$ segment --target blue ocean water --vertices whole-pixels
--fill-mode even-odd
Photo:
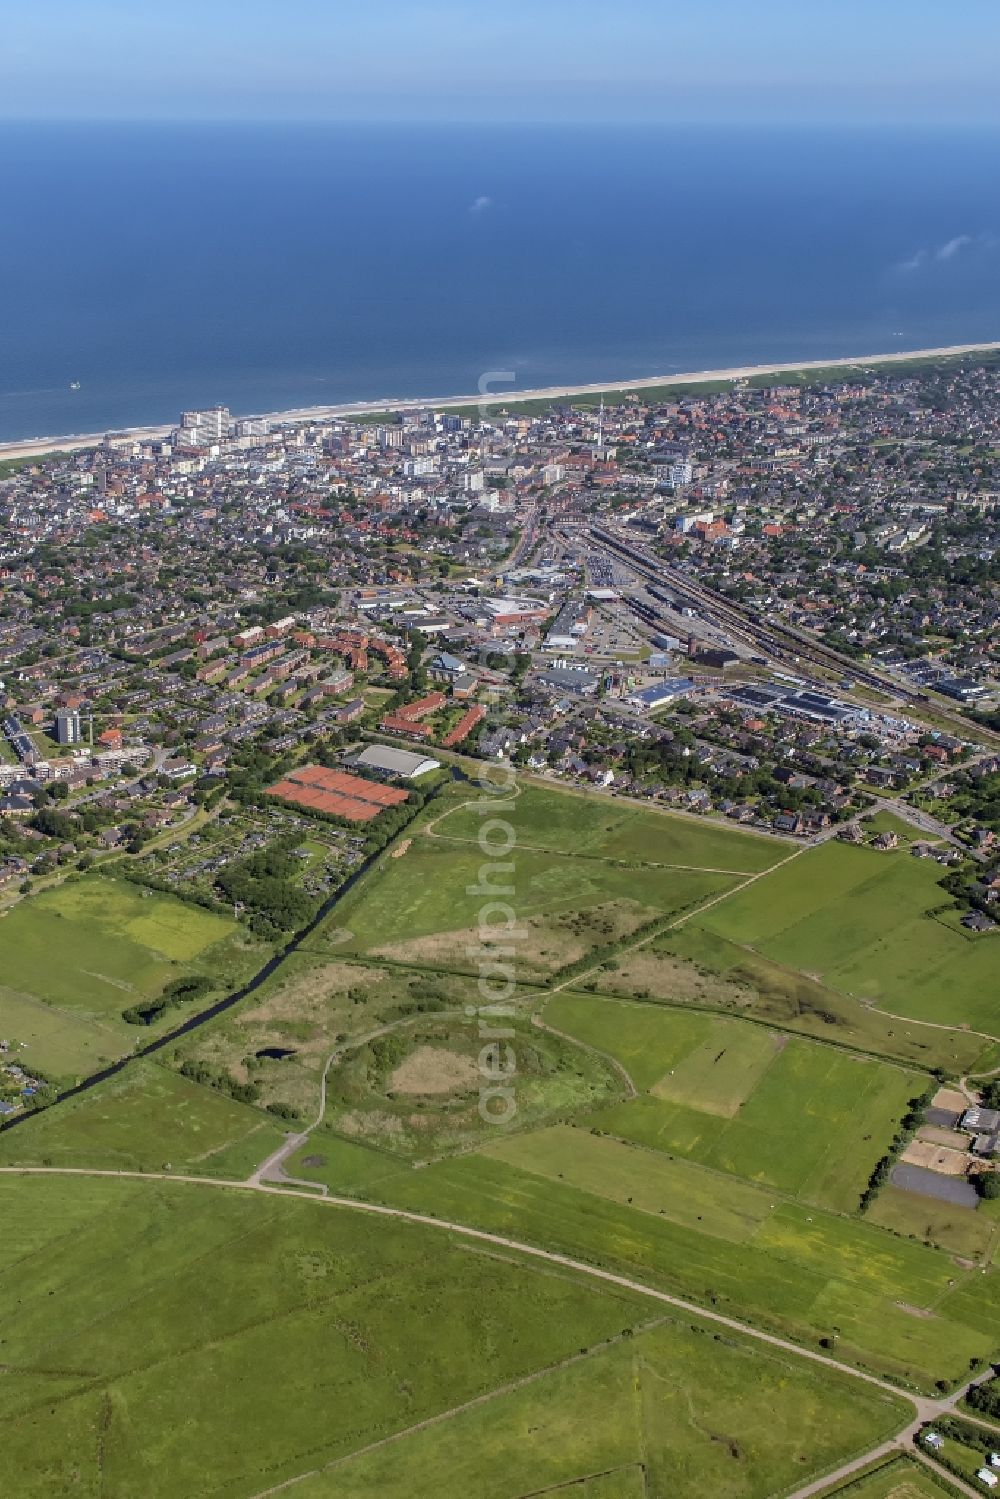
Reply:
[[[812,358],[1000,339],[1000,183],[997,133],[737,130],[295,126],[9,125],[0,126],[0,440],[172,420],[183,407],[220,402],[241,413],[367,398],[443,395],[473,390],[485,370],[513,369],[518,387],[617,379],[754,362]]]

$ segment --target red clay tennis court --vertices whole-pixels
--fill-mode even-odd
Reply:
[[[398,805],[408,799],[408,793],[402,789],[380,785],[350,773],[316,765],[308,765],[295,770],[268,789],[268,794],[290,803],[359,823],[372,820],[388,807]]]

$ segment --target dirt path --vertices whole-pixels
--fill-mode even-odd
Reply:
[[[555,1373],[586,1361],[625,1341],[626,1334],[619,1334],[579,1353],[514,1380],[509,1381],[487,1392],[389,1435],[319,1467],[295,1476],[275,1486],[255,1493],[248,1499],[269,1499],[273,1495],[285,1492],[307,1479],[330,1473],[358,1459],[385,1448],[418,1433],[448,1421],[468,1411],[488,1404],[496,1399],[529,1386]],[[658,1318],[636,1330],[640,1334],[662,1325],[666,1318]]]
[[[327,1106],[328,1080],[331,1067],[345,1051],[354,1049],[382,1036],[416,1023],[427,1018],[420,1014],[403,1017],[337,1044],[327,1058],[321,1074],[319,1108],[315,1119],[304,1130],[288,1136],[282,1146],[257,1167],[248,1179],[247,1184],[258,1188],[264,1181],[305,1187],[324,1196],[328,1196],[329,1190],[327,1184],[289,1176],[284,1169],[284,1162],[299,1149],[307,1144],[312,1133],[324,1120]],[[453,1018],[465,1013],[459,1010],[437,1011],[438,1018]]]
[[[104,1168],[2,1166],[0,1175],[25,1176],[64,1176],[174,1182],[219,1190],[252,1191],[309,1202],[319,1207],[336,1208],[419,1225],[505,1249],[641,1295],[789,1354],[813,1362],[912,1402],[922,1420],[928,1420],[950,1407],[965,1390],[948,1399],[932,1399],[907,1392],[879,1377],[741,1321],[625,1276],[555,1251],[546,1250],[500,1234],[418,1212],[332,1195],[323,1197],[253,1178],[241,1181],[165,1172],[120,1171]]]
[[[808,844],[796,847],[788,856],[769,868],[750,875],[729,889],[708,899],[700,905],[682,914],[633,942],[625,940],[620,944],[616,957],[638,951],[667,932],[672,931],[783,867],[807,851]],[[553,994],[569,987],[577,986],[601,971],[603,962],[598,962],[588,969],[574,974],[552,986],[547,992]]]

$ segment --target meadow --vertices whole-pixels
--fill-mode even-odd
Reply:
[[[198,1060],[221,1070],[240,1083],[251,1081],[259,1088],[261,1105],[275,1104],[291,1112],[287,1117],[311,1122],[319,1110],[321,1077],[331,1054],[349,1040],[427,1011],[462,1010],[470,997],[470,982],[453,976],[364,963],[302,949],[288,958],[268,981],[252,995],[205,1024],[171,1051],[173,1061]]]
[[[955,1499],[955,1492],[943,1475],[940,1480],[926,1466],[908,1456],[900,1455],[880,1463],[872,1470],[837,1488],[823,1491],[822,1499]]]
[[[990,1036],[998,1034],[995,994],[999,944],[968,936],[928,914],[952,900],[939,886],[940,867],[900,852],[887,855],[830,841],[818,847],[693,920],[694,925],[736,944],[745,945],[832,988],[905,1018],[973,1029]]]
[[[355,1045],[347,1044],[328,1076],[325,1124],[330,1131],[402,1156],[426,1160],[451,1150],[467,1148],[504,1132],[533,1128],[554,1118],[574,1116],[621,1096],[623,1083],[602,1058],[531,1025],[525,1016],[513,1016],[503,1022],[506,1035],[496,1059],[508,1079],[516,1110],[508,1125],[484,1119],[480,1107],[483,1086],[493,1081],[480,1070],[481,1051],[488,1045],[475,1018],[419,1015],[384,1033]]]
[[[596,986],[602,992],[662,1000],[670,1004],[704,1007],[747,1016],[795,1032],[929,1068],[939,1066],[959,1074],[987,1066],[989,1044],[976,1034],[887,1016],[804,973],[777,962],[692,920],[658,935],[640,951],[624,953],[615,968],[601,973]],[[728,900],[708,914],[721,915]]]
[[[866,1219],[907,1237],[915,1237],[966,1258],[988,1262],[1000,1239],[1000,1216],[996,1203],[980,1202],[975,1208],[956,1205],[902,1190],[887,1183],[866,1212]]]
[[[781,1198],[776,1192],[721,1176],[691,1161],[677,1160],[568,1126],[510,1137],[479,1151],[373,1181],[367,1194],[377,1200],[498,1231],[614,1269],[815,1348],[825,1338],[839,1358],[921,1389],[963,1377],[973,1360],[988,1360],[1000,1340],[1000,1279],[924,1245],[898,1237],[868,1223]]]
[[[583,857],[601,858],[748,874],[771,868],[792,851],[787,844],[755,834],[731,830],[716,823],[568,789],[557,789],[522,780],[518,796],[504,800],[502,814],[515,829],[518,845]],[[475,807],[459,806],[434,823],[433,836],[475,842],[484,818]]]
[[[249,1499],[293,1479],[300,1499],[371,1499],[384,1493],[510,1499],[551,1491],[580,1499],[766,1496],[793,1490],[905,1424],[905,1405],[848,1379],[609,1286],[438,1230],[217,1183],[245,1180],[291,1130],[313,1123],[330,1055],[325,1117],[285,1165],[289,1175],[350,1196],[490,1229],[619,1272],[922,1391],[961,1378],[1000,1347],[1000,1203],[966,1212],[886,1188],[863,1220],[855,1215],[862,1189],[932,1065],[967,1071],[988,1054],[982,1037],[924,1022],[986,1014],[990,950],[926,914],[944,899],[926,862],[830,843],[790,858],[788,845],[689,819],[525,782],[509,816],[517,834],[511,881],[519,928],[513,1032],[515,1122],[499,1129],[480,1118],[479,1028],[471,1016],[483,856],[467,787],[448,788],[261,989],[156,1055],[0,1136],[0,1163],[204,1175],[204,1184],[0,1175],[0,1325],[4,1325],[4,1456],[28,1499],[66,1491],[108,1499]],[[3,1025],[72,1074],[157,1033],[123,1025],[120,1010],[187,974],[207,974],[218,992],[235,987],[267,954],[229,920],[93,875],[20,903],[0,924]],[[180,1074],[193,1061],[227,1084],[259,1089],[255,1107]],[[862,1499],[931,1499],[935,1488],[882,1488],[876,1473]],[[878,1014],[862,996],[913,1018]]]
[[[522,979],[543,979],[631,936],[652,921],[675,917],[736,884],[738,876],[683,869],[646,867],[639,881],[634,870],[601,860],[578,859],[522,847],[517,849],[512,901],[522,933],[517,942],[517,971]],[[466,846],[417,835],[401,858],[386,857],[370,876],[352,891],[309,942],[314,951],[325,942],[335,944],[338,954],[366,953],[400,962],[460,972],[476,972],[478,940],[476,924],[485,899],[477,887],[484,858],[477,844]]]
[[[588,1122],[604,1132],[660,1152],[679,1155],[842,1212],[854,1211],[876,1163],[882,1157],[911,1098],[924,1092],[926,1076],[886,1063],[739,1020],[562,992],[549,1001],[543,1013],[546,1022],[616,1058],[630,1074],[641,1096],[594,1112]]]
[[[669,1321],[456,1416],[444,1425],[412,1434],[373,1453],[348,1459],[297,1488],[300,1499],[367,1499],[405,1493],[419,1499],[474,1495],[479,1499],[507,1499],[553,1491],[578,1499],[701,1499],[707,1491],[723,1499],[763,1499],[829,1468],[834,1440],[844,1451],[863,1444],[865,1430],[892,1427],[894,1401],[878,1396],[866,1412],[867,1394],[750,1346],[743,1338],[716,1338],[697,1325]]]
[[[8,1130],[0,1131],[0,1166],[45,1165],[60,1167],[174,1172],[244,1178],[283,1141],[281,1121],[178,1074],[156,1061],[144,1059],[131,1062],[122,1072]]]
[[[302,1475],[299,1493],[350,1495],[402,1492],[463,1499],[471,1492],[512,1496],[530,1487],[633,1466],[647,1448],[654,1493],[698,1494],[706,1472],[721,1495],[766,1495],[830,1466],[905,1422],[907,1403],[734,1336],[721,1340],[694,1319],[669,1320],[646,1298],[512,1255],[497,1256],[417,1225],[380,1220],[314,1203],[204,1186],[163,1182],[0,1177],[0,1306],[7,1374],[0,1388],[5,1467],[26,1499],[71,1492],[111,1499],[243,1499]]]
[[[94,1062],[119,1056],[176,1022],[176,1011],[154,1028],[130,1026],[121,1019],[122,1009],[159,996],[171,981],[195,974],[208,976],[217,993],[236,986],[268,956],[263,946],[228,918],[204,911],[167,895],[149,893],[126,883],[90,874],[21,901],[0,920],[0,1004],[4,1018],[3,1034],[28,1041],[23,1060],[55,1079],[70,1080],[95,1069]]]

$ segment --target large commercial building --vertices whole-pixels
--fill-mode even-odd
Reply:
[[[427,756],[385,745],[369,745],[352,762],[361,768],[381,774],[411,780],[440,767],[440,762]]]
[[[630,694],[626,701],[631,705],[647,712],[651,712],[668,705],[685,696],[696,686],[690,678],[676,678],[665,680]]]

